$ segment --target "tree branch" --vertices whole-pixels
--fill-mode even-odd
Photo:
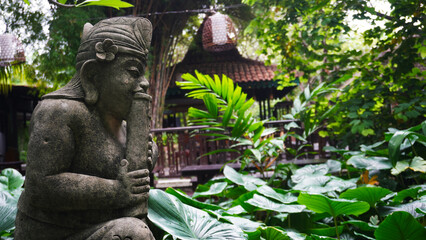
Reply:
[[[56,1],[52,0],[48,0],[48,2],[52,4],[60,7],[69,8],[74,8],[75,6],[76,5],[70,4],[62,4]]]
[[[378,17],[382,17],[388,20],[393,21],[394,21],[394,17],[389,16],[385,14],[375,11],[374,10],[375,15],[380,16]]]

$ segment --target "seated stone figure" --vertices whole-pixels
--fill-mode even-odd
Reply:
[[[149,187],[149,171],[153,168],[158,151],[149,134],[149,95],[146,94],[149,83],[144,77],[147,57],[152,31],[151,22],[142,18],[123,18],[105,19],[93,26],[89,24],[85,25],[76,60],[77,73],[64,88],[46,95],[36,108],[31,121],[25,189],[19,200],[15,236],[15,240],[44,239],[79,239],[155,239],[145,222]]]

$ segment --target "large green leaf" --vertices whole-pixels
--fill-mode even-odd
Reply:
[[[370,207],[374,207],[377,202],[381,199],[387,195],[393,193],[389,190],[384,188],[378,187],[361,187],[359,188],[353,189],[349,189],[341,194],[339,198],[351,199],[355,199],[361,201],[367,202],[370,206]]]
[[[17,212],[17,198],[13,197],[11,194],[6,191],[0,191],[0,232],[8,230],[14,227],[15,223],[15,220]]]
[[[252,205],[247,203],[246,201],[253,198],[255,191],[251,191],[241,195],[236,199],[233,201],[233,205],[234,207],[239,206],[241,206],[246,212],[251,213],[255,211],[256,209],[256,207]]]
[[[260,227],[261,235],[263,239],[268,240],[287,240],[291,239],[287,236],[286,232],[276,227],[272,227],[268,226],[269,227]]]
[[[400,155],[400,148],[403,141],[406,137],[412,133],[412,132],[404,130],[402,131],[398,131],[394,133],[392,137],[389,141],[388,147],[389,151],[389,157],[392,163],[392,167],[393,165],[395,167],[397,162],[398,162]]]
[[[416,200],[422,192],[425,194],[426,194],[426,185],[418,186],[419,185],[415,186],[405,189],[397,193],[397,194],[392,201],[397,202],[399,203],[403,201],[408,197],[412,197],[411,198]]]
[[[287,204],[277,203],[263,196],[254,193],[253,198],[247,200],[246,203],[262,209],[264,209],[272,211],[288,213],[295,213],[302,212],[305,208],[305,206],[301,205],[293,205]]]
[[[18,189],[22,187],[24,182],[24,177],[16,170],[11,168],[7,168],[7,169],[2,170],[0,177],[0,190],[13,191],[13,190]]]
[[[353,215],[357,216],[364,213],[369,210],[370,207],[368,203],[360,201],[354,201],[343,199],[331,199],[327,197],[322,195],[318,195],[303,193],[301,193],[298,198],[298,203],[305,205],[309,209],[317,213],[323,213],[325,212],[329,214],[334,217],[341,215]]]
[[[353,188],[357,186],[353,181],[349,180],[344,180],[340,178],[332,176],[315,176],[311,177],[308,177],[304,179],[299,183],[292,187],[294,190],[298,190],[313,193],[322,193],[333,192],[335,191],[340,192],[344,191],[349,188]]]
[[[422,157],[416,156],[410,161],[407,160],[403,161],[398,161],[395,166],[395,167],[391,169],[391,173],[394,175],[397,175],[409,168],[414,171],[425,173],[426,171],[426,162]]]
[[[226,188],[228,184],[225,182],[216,182],[218,183],[214,183],[210,186],[209,190],[201,192],[194,192],[194,195],[193,193],[192,198],[203,197],[215,195],[222,193],[225,188]]]
[[[312,234],[316,234],[322,236],[324,236],[333,237],[337,235],[335,227],[318,227],[316,228],[311,228],[307,230],[307,233]],[[343,231],[344,226],[342,225],[337,227],[337,231],[338,231],[340,235]]]
[[[240,205],[236,205],[236,206],[229,208],[226,212],[227,214],[232,215],[239,215],[243,213],[247,213],[247,211]]]
[[[390,169],[392,168],[392,164],[390,160],[388,158],[384,157],[368,157],[364,155],[354,155],[348,159],[347,164],[353,165],[354,167],[359,169],[374,170],[379,170]]]
[[[420,209],[424,211],[426,210],[426,201],[421,199],[422,200],[419,200],[407,203],[394,206],[385,206],[381,208],[382,210],[382,215],[387,215],[393,212],[403,211],[409,213],[415,218],[423,217],[425,215],[422,213],[415,210]]]
[[[274,199],[282,203],[288,204],[289,203],[293,203],[297,201],[297,197],[293,194],[289,192],[286,192],[281,189],[274,189],[266,185],[262,185],[264,186],[259,187],[256,191],[267,197]]]
[[[181,192],[169,187],[169,188],[166,189],[166,192],[174,196],[179,199],[179,200],[185,204],[201,209],[216,210],[218,210],[223,209],[220,206],[206,203],[198,201]]]
[[[259,185],[264,185],[267,183],[266,182],[258,178],[248,175],[244,175],[234,170],[233,168],[226,165],[224,168],[223,172],[226,178],[235,183],[243,186],[249,191],[255,190]]]
[[[295,183],[299,183],[303,181],[304,179],[309,178],[316,176],[323,176],[328,173],[329,167],[325,164],[319,164],[313,165],[315,164],[310,164],[296,170],[292,176],[291,175],[291,180]]]
[[[85,1],[80,3],[76,5],[76,7],[91,6],[103,6],[116,8],[116,9],[133,7],[133,5],[129,3],[119,0],[85,0]]]
[[[149,220],[174,237],[184,240],[209,239],[245,239],[241,229],[231,224],[223,223],[212,217],[206,212],[182,203],[175,197],[160,190],[154,189],[150,191],[148,215]]]
[[[306,240],[335,240],[335,238],[331,238],[326,236],[321,236],[313,234],[309,235],[311,236],[306,237]]]
[[[370,223],[365,222],[360,220],[349,220],[341,223],[344,224],[350,224],[358,228],[363,231],[375,231],[377,228],[377,226]]]
[[[377,229],[374,234],[377,240],[406,240],[410,239],[415,240],[426,239],[426,230],[413,216],[408,213],[404,212],[395,212],[390,215],[381,223]]]
[[[240,217],[228,216],[223,216],[223,218],[224,218],[240,228],[245,232],[255,232],[259,227],[264,225],[263,223],[252,221],[251,220]]]

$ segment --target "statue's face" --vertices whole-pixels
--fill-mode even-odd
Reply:
[[[109,113],[118,119],[123,120],[127,118],[133,99],[134,94],[137,92],[142,92],[146,93],[149,86],[149,83],[144,76],[146,65],[137,58],[129,55],[118,55],[114,61],[103,65],[96,77],[96,82],[98,83],[99,95],[97,106],[101,111]]]

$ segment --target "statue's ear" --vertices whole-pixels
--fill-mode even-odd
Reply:
[[[93,28],[93,25],[89,23],[86,23],[83,28],[83,31],[81,39],[82,42],[86,40],[88,36],[89,31]]]
[[[82,65],[82,66],[80,70],[80,76],[81,82],[85,95],[85,99],[86,103],[92,105],[96,103],[98,99],[98,94],[97,84],[95,78],[96,74],[99,73],[99,66],[98,62],[94,59],[87,61]]]

